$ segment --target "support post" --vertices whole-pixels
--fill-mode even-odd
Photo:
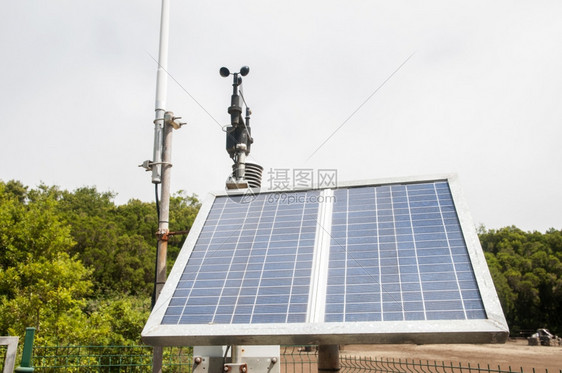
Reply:
[[[169,213],[170,193],[171,171],[172,138],[173,128],[168,122],[165,122],[164,127],[163,140],[162,171],[161,196],[160,201],[160,217],[157,235],[158,235],[157,258],[157,265],[155,299],[159,299],[158,298],[166,280],[167,270],[166,266],[169,226]]]
[[[20,373],[29,373],[34,372],[34,368],[32,365],[32,356],[34,339],[35,329],[34,327],[27,327],[25,335],[22,357],[20,366],[15,369],[15,372]]]
[[[152,368],[153,373],[161,373],[162,371],[163,359],[163,347],[161,346],[153,346],[152,366],[153,370]]]
[[[239,345],[232,345],[231,348],[231,363],[237,364],[241,364],[242,362],[242,355],[243,347]]]
[[[158,298],[166,281],[167,271],[167,250],[169,227],[169,213],[170,191],[171,158],[172,136],[173,128],[170,123],[165,122],[164,127],[163,145],[162,166],[161,198],[160,205],[160,216],[158,232],[156,276],[155,289],[155,302]],[[153,347],[153,373],[162,373],[162,361],[163,353],[161,345]]]
[[[340,370],[339,349],[339,345],[318,345],[318,373],[326,372],[325,373],[333,372],[337,372]]]
[[[160,33],[156,89],[154,131],[154,138],[153,161],[155,163],[152,167],[152,182],[156,184],[161,183],[161,169],[162,133],[164,125],[163,120],[166,108],[167,92],[167,75],[168,55],[169,33],[169,0],[162,0],[161,14]]]
[[[160,220],[158,226],[158,238],[156,272],[154,295],[154,303],[159,296],[166,279],[167,244],[168,234],[170,183],[171,151],[171,137],[172,127],[164,121],[166,104],[167,88],[167,71],[169,31],[169,0],[162,0],[157,78],[155,107],[156,117],[154,122],[155,131],[153,161],[152,180],[154,184],[161,183]],[[153,373],[162,373],[163,346],[154,346],[153,351]]]
[[[4,337],[0,337],[0,346],[6,346],[5,354],[3,364],[3,373],[13,373],[16,359],[19,339],[19,337],[15,336],[6,336]]]

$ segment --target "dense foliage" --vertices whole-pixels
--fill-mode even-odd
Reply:
[[[158,221],[155,203],[148,203],[133,199],[123,205],[115,206],[113,193],[97,191],[95,187],[78,188],[72,192],[44,185],[31,189],[16,181],[0,182],[0,335],[23,335],[26,326],[37,327],[37,344],[85,344],[100,345],[140,343],[140,332],[149,313],[151,293],[153,288],[156,241],[155,233]],[[555,333],[562,334],[562,231],[552,229],[544,233],[522,231],[514,226],[496,230],[480,228],[479,235],[498,294],[512,333],[546,327]],[[191,227],[200,206],[196,197],[179,192],[170,200],[170,230],[185,230]],[[175,235],[169,242],[169,270],[185,238]]]
[[[37,344],[107,344],[140,343],[140,333],[150,309],[150,297],[153,287],[156,244],[155,234],[158,222],[155,204],[132,200],[121,206],[114,205],[112,193],[97,191],[95,187],[80,188],[72,192],[42,185],[35,189],[30,189],[16,181],[0,182],[0,335],[23,335],[26,326],[37,327]],[[170,230],[186,230],[191,226],[199,208],[198,198],[179,192],[170,200]],[[175,236],[169,243],[169,261],[173,262],[185,237]]]
[[[546,233],[532,232],[525,232],[513,226],[495,230],[487,230],[481,229],[479,233],[480,240],[512,335],[516,335],[521,331],[533,330],[543,326],[551,331],[562,335],[562,230],[549,229]]]

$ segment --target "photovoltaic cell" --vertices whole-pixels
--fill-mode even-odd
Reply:
[[[214,195],[204,204],[142,334],[147,343],[156,345],[197,344],[292,344],[401,343],[406,340],[415,343],[504,342],[508,334],[507,326],[476,234],[460,197],[457,184],[446,177],[426,180],[406,179],[383,183],[351,184],[333,189],[267,192],[250,195]]]
[[[280,323],[304,322],[306,317],[318,204],[306,202],[317,199],[318,191],[294,193],[289,204],[277,195],[262,194],[247,203],[243,203],[244,196],[227,196],[216,198],[163,318],[161,324],[204,324],[208,323],[225,324]]]
[[[484,319],[486,315],[482,302],[450,191],[447,182],[426,183],[402,185],[371,186],[336,190],[334,197],[325,321],[330,322],[428,320]]]

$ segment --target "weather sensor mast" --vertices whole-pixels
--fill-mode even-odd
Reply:
[[[235,189],[258,188],[261,186],[261,180],[263,168],[256,164],[245,162],[250,152],[253,141],[251,134],[250,121],[251,111],[246,102],[243,94],[242,85],[242,78],[249,74],[250,68],[244,65],[239,72],[231,73],[228,68],[224,67],[220,68],[220,75],[223,77],[233,76],[233,90],[231,98],[231,105],[227,108],[231,118],[230,126],[226,126],[226,149],[234,163],[232,172],[227,179],[226,184],[226,189]],[[245,118],[242,114],[242,109],[241,98],[245,106]]]

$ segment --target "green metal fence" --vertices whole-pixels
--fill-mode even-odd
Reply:
[[[52,347],[38,346],[34,348],[33,364],[36,372],[150,372],[152,365],[152,347],[148,346],[56,346]],[[163,372],[191,372],[192,348],[169,347],[164,349]]]
[[[383,359],[345,356],[340,358],[341,369],[340,372],[352,373],[365,372],[390,373],[531,373],[528,371],[524,371],[522,367],[514,371],[510,365],[507,369],[503,369],[499,366],[495,367],[488,366],[471,366],[470,362],[466,365],[459,363],[456,365],[452,363],[446,364],[444,362],[400,359]],[[533,373],[538,373],[535,369],[531,369]],[[547,369],[545,373],[549,373]],[[562,373],[561,369],[558,373]]]
[[[282,346],[280,359],[281,363],[280,369],[282,373],[317,373],[317,363],[318,355],[316,346]]]
[[[538,370],[525,371],[521,368],[514,370],[510,365],[506,370],[499,366],[493,367],[489,365],[484,366],[458,363],[457,364],[425,360],[389,359],[340,355],[340,373],[367,373],[371,372],[375,373],[539,373]],[[318,354],[315,346],[284,346],[281,350],[281,373],[317,373],[317,362]],[[551,373],[562,373],[561,370]],[[544,373],[549,373],[546,369]]]
[[[148,346],[67,346],[45,347],[39,346],[34,348],[33,364],[36,372],[150,372],[152,364],[152,348]],[[430,361],[394,359],[379,359],[375,358],[340,355],[341,373],[352,373],[373,372],[380,373],[540,373],[535,371],[525,371],[521,368],[517,369],[485,366],[476,366]],[[281,373],[317,373],[317,347],[304,346],[281,346]],[[163,372],[182,372],[191,373],[192,363],[192,349],[187,347],[183,348],[164,348]],[[552,373],[562,373],[561,371]]]

